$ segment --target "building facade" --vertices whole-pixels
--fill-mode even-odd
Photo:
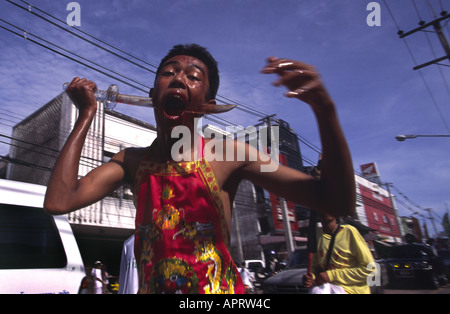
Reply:
[[[238,216],[233,222],[233,231],[231,252],[233,257],[238,261],[249,259],[260,259],[274,251],[283,258],[287,258],[289,254],[286,226],[284,221],[282,204],[284,200],[280,199],[277,195],[268,192],[250,182],[244,180],[238,190],[235,201],[235,211]],[[303,172],[303,163],[297,135],[284,120],[271,118],[266,120],[264,124],[249,127],[243,130],[237,129],[234,134],[217,132],[219,134],[245,141],[253,145],[258,145],[258,149],[271,152],[275,150],[278,154],[278,159],[281,164]],[[305,221],[309,216],[309,210],[291,202],[286,202],[287,216],[290,232],[290,238],[293,247],[306,244],[306,229],[307,223],[299,223],[299,219]],[[278,136],[277,140],[272,141],[271,135]],[[237,221],[239,225],[236,230],[234,221]],[[277,148],[271,148],[272,144],[278,144]],[[245,231],[242,230],[241,225],[245,225]],[[236,233],[240,230],[240,235]],[[244,195],[240,195],[244,191]]]
[[[13,128],[9,163],[6,178],[12,180],[47,185],[54,164],[73,127],[78,115],[78,111],[66,94],[62,93],[30,116],[22,121]],[[135,209],[132,199],[131,190],[129,186],[124,185],[113,193],[96,203],[67,215],[80,248],[86,267],[91,266],[97,260],[101,260],[111,273],[118,274],[118,270],[123,242],[134,233],[135,225]],[[91,170],[106,162],[115,154],[128,147],[148,147],[156,137],[156,128],[149,124],[114,111],[104,109],[103,104],[99,103],[98,110],[87,136],[85,144],[82,151],[79,168],[79,177],[85,176]]]
[[[404,233],[397,214],[394,197],[390,192],[382,187],[382,185],[371,181],[358,175],[355,175],[357,201],[356,208],[356,218],[364,225],[375,230],[380,240],[391,243],[402,243]]]
[[[14,127],[6,175],[7,179],[38,184],[47,185],[55,161],[74,125],[78,112],[66,94],[62,93],[40,109]],[[135,232],[135,209],[132,199],[131,187],[125,185],[99,202],[67,215],[76,237],[87,266],[100,258],[108,267],[110,272],[115,273],[120,263],[120,256],[123,242]],[[286,235],[280,199],[243,179],[235,196],[231,235],[231,253],[234,260],[238,262],[250,259],[264,259],[264,254],[273,251],[287,253]],[[90,129],[82,153],[79,169],[79,177],[83,176],[93,169],[106,162],[116,153],[128,147],[147,147],[156,137],[156,128],[149,124],[113,111],[105,110],[100,102],[98,111]],[[356,218],[364,225],[376,230],[386,242],[401,242],[402,234],[396,213],[392,195],[378,184],[360,176],[355,176],[357,187],[357,207]],[[281,163],[297,170],[304,171],[298,137],[286,121],[271,119],[271,127],[277,127],[279,134],[279,158]],[[305,245],[309,214],[309,210],[287,201],[287,212],[294,246]],[[216,127],[208,126],[202,131],[222,136],[239,137],[239,132],[233,135]],[[259,137],[259,128],[253,128],[257,133],[245,135],[244,140],[251,141],[252,136]],[[271,138],[265,143],[272,143]]]

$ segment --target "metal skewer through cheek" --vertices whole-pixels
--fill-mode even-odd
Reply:
[[[95,92],[95,96],[98,101],[102,101],[107,109],[113,109],[117,103],[121,103],[131,105],[154,108],[154,106],[151,98],[147,97],[137,96],[133,95],[119,94],[119,88],[115,85],[110,85],[106,91],[102,90],[98,90]],[[182,111],[187,112],[201,114],[214,114],[226,112],[231,110],[237,106],[235,105],[225,105],[203,104],[198,105],[190,105]],[[64,89],[70,84],[65,82]]]

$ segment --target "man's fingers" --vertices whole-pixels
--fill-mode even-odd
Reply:
[[[295,88],[307,82],[307,81],[315,79],[317,77],[317,73],[313,71],[308,70],[304,70],[296,69],[295,70],[288,72],[280,73],[280,78],[279,80],[274,82],[273,85],[275,86],[279,86],[284,85],[291,89]]]
[[[290,59],[271,57],[267,59],[267,65],[263,68],[262,72],[265,73],[281,73],[285,71],[292,71],[299,70],[310,71],[314,71],[313,67],[309,65],[299,61],[290,60]]]
[[[314,81],[310,83],[294,90],[289,91],[286,93],[285,94],[286,97],[291,98],[300,98],[310,91],[315,89],[321,85],[320,82]]]
[[[75,88],[83,88],[87,90],[90,90],[94,92],[97,90],[97,86],[96,83],[85,78],[83,78],[75,77],[67,87],[69,90],[73,90]]]

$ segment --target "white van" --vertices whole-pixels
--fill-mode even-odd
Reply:
[[[71,294],[78,293],[81,282],[85,274],[82,258],[70,225],[65,216],[51,216],[44,212],[43,204],[46,187],[38,185],[0,179],[0,293],[23,294]]]

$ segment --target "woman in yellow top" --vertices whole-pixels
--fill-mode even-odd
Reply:
[[[340,286],[349,294],[370,294],[370,289],[366,279],[373,271],[367,266],[375,261],[365,241],[357,229],[349,225],[338,225],[335,217],[325,214],[320,216],[323,228],[318,231],[318,240],[317,253],[315,253],[312,261],[311,274],[305,274],[303,280],[306,287],[328,283],[334,284]],[[332,237],[335,232],[335,239],[328,267],[326,266],[327,262],[327,253]]]

